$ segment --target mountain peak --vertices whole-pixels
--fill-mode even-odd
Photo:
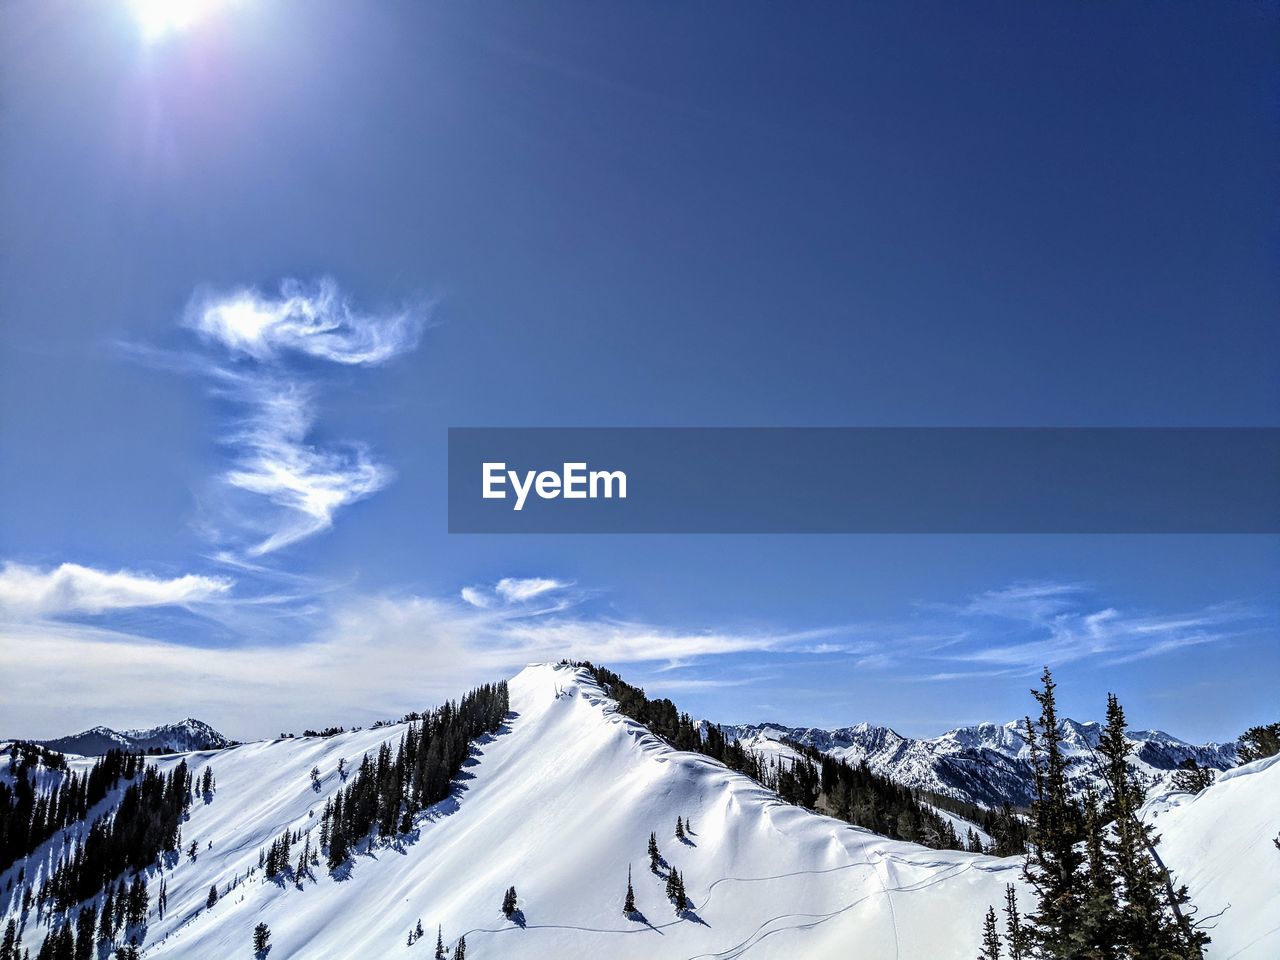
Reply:
[[[146,753],[172,753],[219,749],[232,745],[231,741],[205,722],[189,717],[177,722],[148,728],[129,729],[118,731],[103,725],[96,726],[73,735],[37,742],[59,752],[89,756],[101,755],[112,749]]]

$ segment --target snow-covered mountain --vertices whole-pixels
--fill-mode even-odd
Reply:
[[[288,739],[156,759],[163,770],[185,760],[196,777],[213,767],[217,791],[195,804],[182,828],[183,847],[194,842],[197,856],[168,857],[162,869],[148,868],[152,898],[164,878],[169,908],[162,919],[152,912],[143,945],[147,960],[251,956],[251,931],[261,921],[271,928],[270,960],[430,959],[439,923],[450,946],[465,934],[470,960],[608,956],[617,960],[680,960],[865,957],[904,960],[968,960],[977,954],[981,919],[988,905],[1002,903],[1006,882],[1022,887],[1020,862],[900,843],[778,801],[778,796],[702,755],[678,751],[620,713],[585,670],[540,664],[526,669],[510,682],[510,716],[500,732],[477,743],[449,798],[419,814],[407,835],[360,846],[351,864],[332,875],[321,867],[300,883],[264,878],[258,853],[286,830],[317,833],[322,808],[342,784],[337,769],[404,736],[404,723],[324,738]],[[1264,760],[1231,773],[1196,797],[1166,797],[1155,809],[1169,862],[1207,915],[1233,903],[1218,923],[1208,960],[1265,960],[1280,953],[1280,928],[1264,897],[1280,889],[1280,858],[1267,840],[1280,819],[1280,764]],[[654,831],[664,858],[683,876],[693,910],[677,917],[664,893],[664,880],[650,873],[645,845]],[[38,884],[82,826],[49,839],[26,863],[28,878]],[[21,913],[15,867],[0,876],[0,926]],[[31,910],[21,942],[35,955],[47,928]],[[516,886],[519,923],[506,920],[499,910],[504,890]],[[631,920],[621,913],[630,868],[640,916]],[[678,815],[692,823],[686,843],[673,835]],[[407,936],[420,919],[428,934],[411,945]],[[86,769],[92,761],[72,759],[73,769]],[[211,885],[220,896],[207,906]]]
[[[70,736],[37,742],[56,751],[84,756],[101,756],[111,749],[147,753],[156,752],[173,753],[219,749],[229,746],[231,741],[207,724],[191,717],[178,722],[150,728],[119,731],[103,726],[98,726]]]
[[[864,723],[834,730],[787,727],[775,724],[719,725],[726,739],[758,751],[775,752],[778,740],[794,741],[855,764],[865,761],[872,770],[909,787],[923,789],[991,808],[1007,801],[1016,806],[1028,805],[1033,797],[1033,778],[1027,745],[1020,732],[1020,722],[1002,724],[986,723],[958,728],[930,740],[904,737],[889,728]],[[1160,731],[1134,731],[1127,734],[1134,747],[1134,766],[1148,781],[1153,794],[1168,787],[1173,772],[1186,759],[1193,759],[1201,766],[1225,771],[1236,764],[1236,743],[1193,745]],[[1065,720],[1059,724],[1070,765],[1069,776],[1076,789],[1101,788],[1092,757],[1103,728],[1097,723]]]

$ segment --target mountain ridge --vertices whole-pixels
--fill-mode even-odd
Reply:
[[[704,755],[678,750],[623,713],[588,672],[544,664],[512,679],[510,712],[500,731],[475,741],[447,799],[424,810],[396,836],[361,838],[349,861],[331,872],[322,867],[268,879],[259,865],[260,852],[286,832],[316,842],[322,810],[365,754],[375,755],[403,739],[405,723],[323,737],[291,738],[153,759],[162,772],[187,763],[194,778],[213,768],[217,786],[194,803],[182,828],[184,850],[144,869],[154,893],[162,880],[169,905],[162,915],[151,914],[142,945],[146,960],[247,956],[254,925],[270,925],[273,956],[310,960],[429,956],[437,923],[450,947],[464,934],[473,960],[609,955],[619,960],[862,956],[926,960],[965,960],[977,953],[981,914],[1013,883],[1030,904],[1019,859],[928,848],[883,837],[781,801],[776,794]],[[1258,838],[1271,828],[1280,766],[1273,758],[1231,771],[1200,794],[1165,796],[1153,812],[1167,841],[1168,863],[1207,915],[1233,903],[1215,931],[1207,960],[1264,960],[1280,933],[1267,927],[1266,894],[1280,883],[1280,858]],[[52,836],[26,862],[28,883],[38,888],[59,855],[83,833],[83,822]],[[0,876],[0,923],[22,914],[14,865]],[[679,915],[663,893],[665,871],[677,868],[693,904]],[[504,919],[498,904],[512,885],[518,892],[519,918]],[[22,943],[34,949],[49,928],[32,914]],[[663,865],[651,873],[645,849],[650,832],[656,833]],[[635,885],[638,917],[623,916],[621,908],[629,877]],[[684,841],[672,832],[677,815],[687,823]],[[425,944],[409,936],[420,920],[427,932]],[[88,758],[70,758],[72,770],[88,769]],[[12,761],[0,754],[0,778]]]
[[[154,727],[117,730],[102,724],[68,736],[32,742],[59,752],[84,756],[99,756],[112,749],[135,753],[174,753],[227,748],[233,742],[205,722],[189,717],[174,723],[162,724]]]
[[[1023,807],[1033,800],[1033,777],[1027,746],[1016,720],[1001,724],[987,722],[954,728],[932,739],[903,736],[891,728],[864,722],[841,728],[790,727],[777,723],[716,725],[725,737],[750,749],[773,750],[771,744],[792,741],[857,765],[865,760],[871,769],[905,786],[931,791],[991,809],[1006,802]],[[1134,748],[1134,766],[1154,792],[1168,786],[1175,769],[1189,758],[1201,766],[1223,771],[1236,765],[1237,743],[1191,744],[1161,730],[1134,730],[1126,733]],[[1101,783],[1093,770],[1092,756],[1103,728],[1098,722],[1063,718],[1059,726],[1069,763],[1069,775],[1074,789],[1081,793]],[[712,723],[699,720],[700,729]]]

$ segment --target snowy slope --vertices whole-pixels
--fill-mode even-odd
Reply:
[[[908,787],[929,790],[987,807],[996,807],[1006,800],[1020,807],[1030,803],[1033,793],[1033,778],[1027,747],[1016,721],[1003,724],[985,723],[958,728],[932,739],[912,739],[885,727],[863,723],[831,731],[814,728],[788,728],[776,724],[720,725],[725,737],[753,750],[770,749],[769,742],[784,738],[806,745],[855,765],[865,761],[872,770]],[[1172,773],[1185,759],[1193,759],[1201,766],[1224,770],[1234,765],[1236,744],[1192,745],[1160,731],[1129,731],[1128,737],[1133,747],[1133,766],[1157,792],[1168,787]],[[1098,722],[1061,721],[1061,731],[1072,784],[1082,794],[1087,787],[1101,788],[1091,760],[1102,730]]]
[[[567,668],[534,665],[511,681],[512,718],[503,731],[479,745],[452,798],[424,813],[408,841],[359,853],[348,875],[334,878],[321,869],[301,886],[267,880],[256,870],[259,850],[286,828],[317,826],[324,799],[336,790],[338,757],[354,766],[363,752],[402,735],[399,725],[331,737],[264,742],[187,756],[196,774],[212,763],[219,787],[210,804],[197,804],[183,831],[184,843],[196,840],[200,855],[166,870],[170,911],[150,924],[144,956],[177,960],[249,956],[251,928],[264,920],[272,929],[271,960],[430,957],[437,922],[450,942],[465,932],[471,958],[723,958],[860,957],[902,960],[968,960],[976,954],[980,919],[988,904],[1001,903],[1006,882],[1019,883],[1020,863],[898,843],[788,805],[752,782],[699,755],[677,752],[619,713],[587,674]],[[1173,865],[1197,856],[1194,837],[1213,833],[1214,856],[1226,863],[1253,839],[1228,828],[1236,805],[1250,802],[1276,819],[1280,766],[1229,778],[1190,803],[1170,804],[1159,814]],[[1229,914],[1209,957],[1261,960],[1275,955],[1264,910]],[[650,831],[656,831],[662,852],[683,875],[695,911],[679,920],[664,897],[663,881],[649,873],[645,848]],[[621,913],[628,862],[633,868],[637,903],[648,922],[628,921]],[[498,911],[503,889],[516,885],[526,925],[509,924]],[[693,832],[686,846],[672,836],[676,816],[692,818]],[[43,931],[31,916],[23,944],[35,951]],[[405,937],[419,918],[430,932],[411,947]],[[1205,896],[1218,896],[1215,876],[1196,874]],[[1234,954],[1218,947],[1260,937],[1256,945]],[[209,884],[217,883],[222,899],[206,911]],[[307,778],[313,764],[324,774],[318,791]]]
[[[1151,799],[1144,808],[1143,816],[1164,839],[1159,849],[1182,883],[1186,883],[1202,918],[1224,911],[1211,932],[1210,958],[1280,958],[1280,851],[1272,841],[1280,834],[1280,756],[1274,756],[1222,773],[1213,786],[1193,796],[1176,792]]]

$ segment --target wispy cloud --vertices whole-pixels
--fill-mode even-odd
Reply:
[[[931,658],[975,665],[969,670],[951,670],[926,674],[923,679],[947,680],[1028,673],[1043,667],[1088,660],[1110,666],[1155,657],[1192,646],[1222,642],[1239,635],[1261,616],[1258,611],[1236,604],[1215,605],[1191,612],[1132,612],[1097,603],[1091,590],[1083,584],[1037,582],[1015,584],[1003,589],[984,592],[960,607],[935,607],[950,610],[960,618],[981,621],[965,632],[963,641],[939,648]]]
[[[84,625],[41,621],[0,627],[0,674],[6,676],[10,693],[0,705],[0,730],[39,736],[99,722],[135,725],[193,712],[241,737],[312,724],[365,722],[372,716],[394,715],[454,696],[468,685],[508,675],[529,662],[572,658],[614,664],[685,660],[745,652],[784,650],[803,642],[804,634],[678,629],[633,621],[606,619],[556,606],[535,609],[519,605],[480,609],[464,601],[416,596],[346,596],[331,603],[319,627],[294,642],[251,641],[213,651]],[[691,690],[746,683],[693,677],[670,680],[665,687]],[[120,689],[146,689],[145,707],[121,703]]]
[[[210,600],[227,593],[232,588],[232,580],[190,574],[168,579],[126,570],[104,571],[68,562],[48,570],[15,563],[5,563],[0,569],[0,614],[8,618],[51,617],[79,614],[95,614],[138,607],[184,606]]]
[[[248,412],[225,441],[233,451],[233,466],[222,478],[228,486],[266,499],[279,510],[255,524],[268,530],[266,537],[246,549],[248,556],[261,556],[331,527],[337,511],[380,490],[393,476],[391,469],[374,461],[363,444],[350,443],[342,447],[321,448],[307,442],[314,423],[314,404],[310,387],[278,376],[234,377],[236,395]]]
[[[198,335],[206,352],[170,355],[144,347],[130,347],[133,356],[182,372],[196,372],[208,381],[212,395],[228,404],[229,419],[221,441],[230,453],[230,464],[217,482],[232,496],[216,497],[214,515],[203,526],[225,553],[258,558],[332,527],[337,512],[387,486],[395,473],[374,459],[366,445],[357,441],[316,443],[316,362],[373,368],[417,346],[424,320],[424,311],[404,309],[379,315],[358,311],[331,278],[310,284],[286,279],[275,297],[251,288],[199,291],[187,306],[182,323]]]
[[[378,365],[415,346],[422,326],[420,313],[403,310],[380,316],[357,311],[333,279],[325,278],[311,285],[290,278],[281,283],[280,296],[269,297],[250,287],[223,292],[203,289],[191,300],[183,321],[205,340],[223,346],[234,355],[242,355],[261,362],[273,362],[292,352],[340,364],[355,365]]]
[[[922,626],[919,617],[794,631],[730,627],[690,629],[598,614],[584,591],[551,577],[507,578],[448,597],[354,593],[350,585],[325,589],[298,583],[296,596],[230,597],[230,581],[192,575],[168,579],[138,573],[93,571],[70,563],[50,572],[8,564],[0,575],[0,602],[24,611],[0,631],[0,674],[6,678],[6,696],[0,699],[0,731],[11,734],[50,735],[100,722],[139,726],[192,712],[242,737],[332,723],[360,723],[438,702],[475,683],[510,674],[526,663],[572,657],[620,667],[635,663],[657,691],[707,691],[748,685],[812,658],[845,662],[857,673],[875,672],[877,678],[967,682],[1031,675],[1043,665],[1087,660],[1103,665],[1165,655],[1196,644],[1222,642],[1256,627],[1257,611],[1225,605],[1186,614],[1131,612],[1095,602],[1090,590],[1055,591],[1043,584],[1038,597],[1070,596],[1070,604],[1030,602],[1026,590],[996,591],[930,614],[936,621]],[[189,645],[182,634],[166,641],[111,630],[58,618],[160,604],[197,605],[203,616],[234,625],[235,642],[214,649]],[[121,689],[147,690],[146,698],[120,698]]]
[[[477,608],[485,609],[499,605],[519,605],[551,593],[567,590],[572,584],[555,579],[545,578],[517,578],[507,577],[501,579],[491,586],[474,585],[463,588],[460,592],[461,598],[470,605]]]

